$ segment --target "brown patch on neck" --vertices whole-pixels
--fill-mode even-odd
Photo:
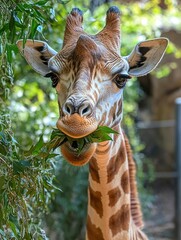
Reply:
[[[112,215],[112,216],[109,221],[109,226],[113,236],[114,236],[123,230],[127,231],[129,230],[130,220],[130,206],[127,204],[126,204],[121,207],[121,208],[116,214]]]
[[[91,221],[90,217],[88,215],[87,222],[87,232],[88,240],[105,240],[103,236],[103,234],[100,228],[96,227],[96,225],[94,225]]]
[[[93,156],[89,163],[89,172],[92,178],[92,179],[98,183],[100,183],[100,178],[98,172],[99,169],[97,163],[97,161]]]
[[[130,192],[129,179],[129,174],[127,169],[123,174],[121,178],[121,184],[122,188],[125,193],[129,193]]]
[[[107,167],[108,181],[107,181],[108,183],[112,181],[113,180],[115,175],[117,174],[121,166],[125,161],[126,159],[126,155],[124,142],[122,139],[120,150],[117,155],[111,158],[109,163]]]
[[[120,198],[121,196],[121,192],[119,188],[120,187],[117,187],[113,189],[108,192],[109,198],[109,206],[112,207],[115,205]]]
[[[95,191],[90,187],[92,186],[89,186],[90,200],[90,204],[95,210],[100,217],[101,219],[103,216],[103,206],[101,200],[101,196],[102,196],[101,192],[97,191]]]

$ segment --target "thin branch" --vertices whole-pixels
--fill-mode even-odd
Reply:
[[[10,170],[11,168],[6,162],[3,158],[1,158],[0,156],[0,160],[4,163],[5,163],[5,164]]]

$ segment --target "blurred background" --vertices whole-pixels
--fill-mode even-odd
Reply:
[[[87,187],[88,167],[78,168],[69,166],[62,158],[58,152],[46,155],[42,150],[45,143],[48,139],[58,117],[57,95],[51,85],[51,81],[41,77],[31,69],[20,55],[15,43],[19,39],[36,39],[47,41],[49,45],[57,51],[61,49],[66,17],[73,7],[79,7],[84,13],[84,30],[91,34],[95,34],[103,28],[105,21],[105,15],[109,6],[115,5],[119,7],[122,13],[121,35],[122,41],[121,55],[128,55],[136,44],[140,41],[162,36],[168,38],[170,42],[165,55],[162,61],[153,73],[148,75],[128,82],[124,95],[124,119],[122,124],[130,140],[137,166],[137,177],[140,196],[145,222],[144,230],[151,240],[179,240],[177,236],[176,219],[177,215],[176,200],[177,193],[176,188],[175,123],[175,99],[181,96],[181,16],[180,1],[172,0],[131,1],[91,0],[77,1],[51,0],[7,0],[1,0],[0,13],[0,166],[0,239],[40,239],[63,240],[83,240],[85,232],[87,197]]]

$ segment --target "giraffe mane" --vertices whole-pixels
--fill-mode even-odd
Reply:
[[[134,161],[132,152],[131,147],[129,143],[129,141],[125,133],[123,131],[124,135],[125,145],[128,158],[129,174],[130,184],[130,188],[131,196],[130,194],[131,200],[131,214],[134,222],[137,227],[142,228],[143,228],[144,224],[143,222],[141,209],[140,202],[138,195],[137,185],[136,180],[136,166],[135,161]]]

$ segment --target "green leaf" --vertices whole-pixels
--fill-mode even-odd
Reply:
[[[13,10],[13,16],[15,23],[16,26],[21,28],[24,27],[24,26],[21,21],[16,14],[15,10],[14,12]]]
[[[43,0],[36,2],[37,7],[39,5],[40,6],[44,6],[47,2],[47,0]]]
[[[5,182],[5,176],[0,176],[0,190],[3,189]]]
[[[19,173],[24,171],[24,166],[22,166],[20,162],[16,161],[14,161],[13,164],[13,170],[15,173]]]
[[[119,134],[119,133],[111,128],[110,128],[106,126],[99,126],[97,130],[95,131],[100,131],[100,130],[105,133],[109,133],[107,134],[111,133],[115,134]]]
[[[66,135],[58,129],[54,128],[51,134],[51,139],[55,138],[57,136],[61,137],[65,137]]]
[[[14,13],[13,11],[11,14],[11,17],[9,23],[9,31],[10,29],[9,36],[10,40],[11,38],[11,43],[15,42],[14,41],[14,38],[16,33],[15,24],[15,20],[13,14],[14,16],[13,12]]]
[[[55,157],[59,155],[60,154],[50,153],[52,154],[48,154],[47,158],[50,159]]]
[[[11,135],[11,139],[13,143],[18,144],[18,143],[14,137],[12,136]]]
[[[88,136],[86,137],[87,141],[92,142],[100,142],[112,140],[112,138],[107,134],[117,134],[119,133],[114,130],[106,126],[99,126],[96,131],[95,131]]]
[[[55,136],[54,139],[51,140],[47,145],[49,151],[53,149],[54,150],[60,146],[65,142],[67,141],[67,139],[64,135],[63,137],[61,136],[62,137]]]
[[[27,168],[31,166],[31,163],[29,161],[25,160],[20,160],[22,161],[13,161],[13,169],[14,173],[18,174],[25,171]]]
[[[7,59],[9,63],[12,63],[12,53],[11,48],[9,44],[6,44],[6,47]]]
[[[15,224],[11,221],[9,221],[8,224],[9,224],[11,229],[16,237],[18,237],[18,233],[17,235],[18,230]]]
[[[33,39],[37,30],[38,25],[39,25],[35,19],[33,19],[31,24],[31,28],[30,37],[31,38]]]
[[[89,137],[91,137],[91,141],[94,142],[99,142],[97,143],[111,140],[113,139],[108,135],[103,133],[98,133],[100,134],[94,134],[96,135],[93,134]]]
[[[43,135],[42,135],[37,143],[33,146],[31,146],[29,150],[24,152],[24,156],[26,157],[31,155],[35,155],[39,153],[42,148],[43,148],[45,144],[43,140]]]
[[[42,134],[39,140],[35,145],[32,151],[32,153],[33,155],[38,153],[41,148],[42,150],[43,145],[44,146],[43,136]]]
[[[84,139],[80,139],[80,141],[78,141],[78,154],[80,154],[82,152],[83,148],[85,145],[85,140]]]
[[[30,161],[26,160],[21,160],[20,163],[22,166],[26,168],[27,167],[33,166],[32,165],[32,163]]]
[[[6,31],[7,32],[9,28],[9,23],[5,23],[7,24],[4,24],[2,28],[0,30],[0,35],[2,35],[4,31],[5,32]]]
[[[14,11],[12,11],[9,23],[9,30],[11,31],[14,27],[15,23],[14,25],[15,20],[14,22],[14,18],[13,14],[14,16],[13,12]]]
[[[3,155],[5,155],[9,152],[8,151],[3,144],[0,143],[0,153]]]

